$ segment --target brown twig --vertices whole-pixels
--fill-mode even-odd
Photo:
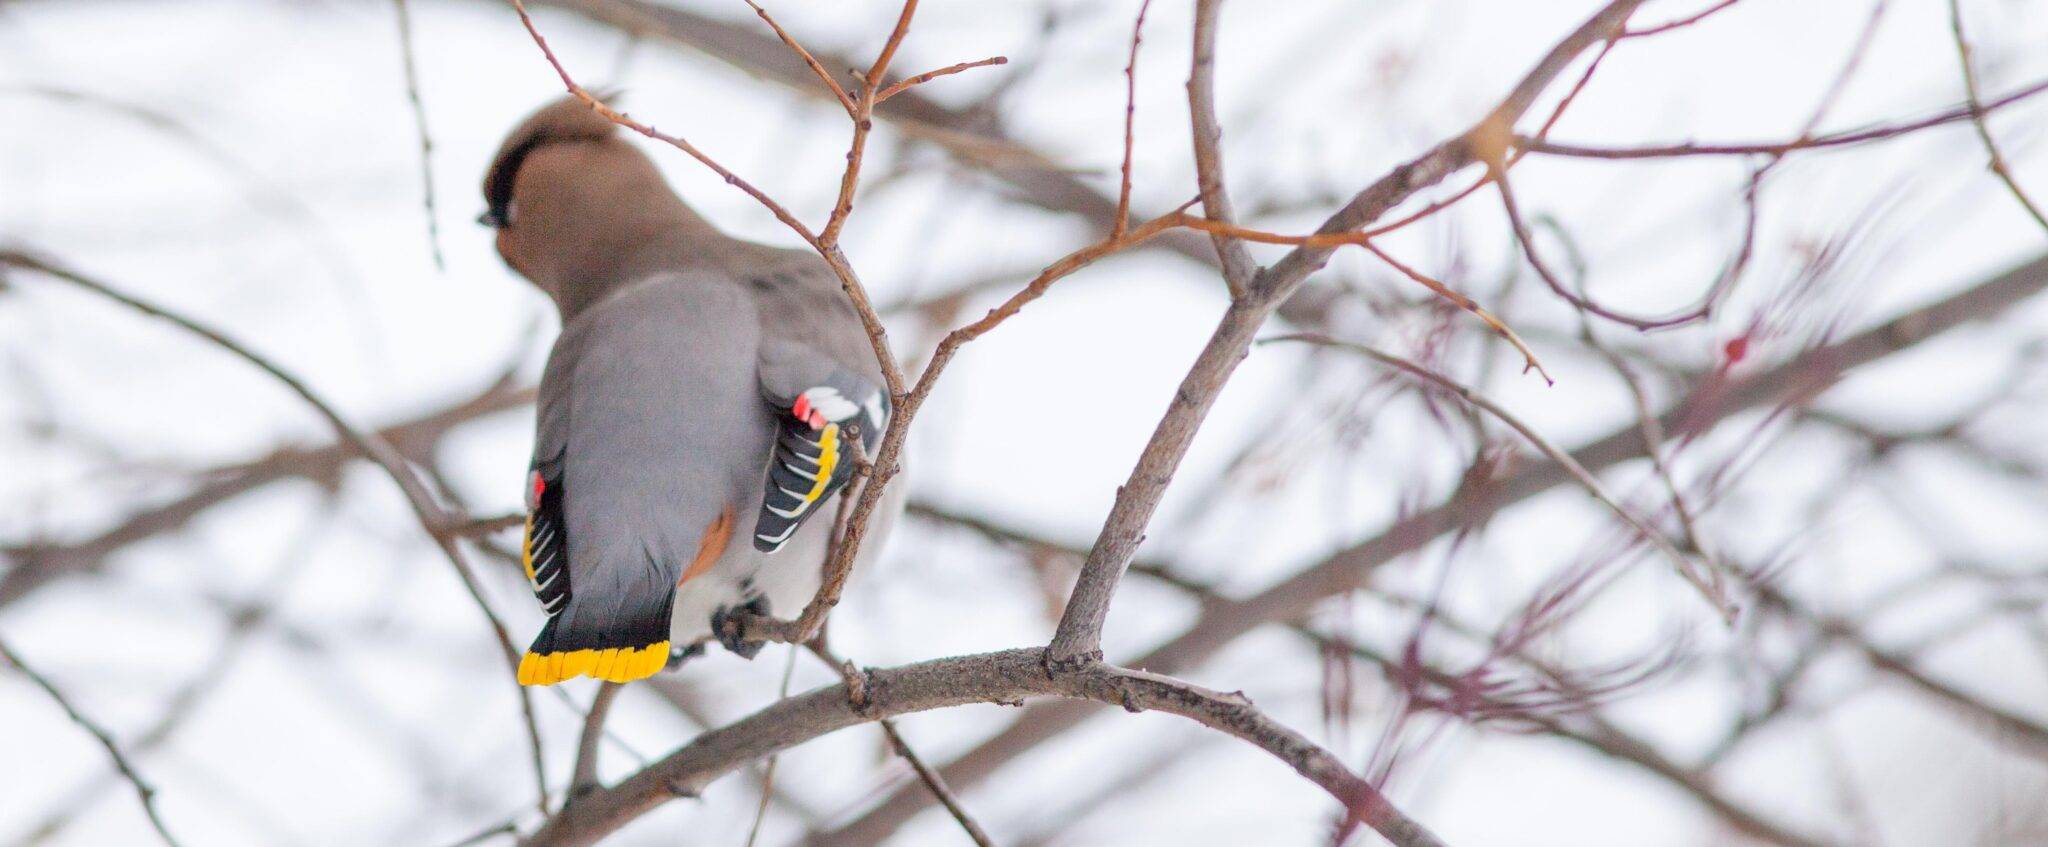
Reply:
[[[869,515],[879,502],[881,485],[896,473],[896,463],[907,429],[960,347],[986,334],[1044,294],[1051,285],[1107,255],[1141,244],[1181,224],[1185,216],[1178,211],[1151,220],[1127,232],[1121,240],[1106,240],[1077,250],[1051,265],[1022,288],[979,319],[952,331],[939,343],[912,388],[896,403],[877,458],[869,466],[868,480],[854,500],[853,512],[829,562],[817,596],[795,620],[778,620],[756,617],[743,618],[746,638],[798,644],[809,642],[842,595],[850,574],[850,566]]]
[[[1222,0],[1196,0],[1189,76],[1186,84],[1190,111],[1190,133],[1204,218],[1233,226],[1237,218],[1229,195],[1221,143],[1222,130],[1216,111],[1214,87],[1218,22]],[[1242,297],[1257,271],[1257,267],[1247,248],[1227,233],[1211,232],[1210,236],[1227,289],[1233,298]],[[1128,181],[1129,143],[1127,139],[1126,162],[1126,185]]]
[[[1709,17],[1734,6],[1739,0],[1720,0],[1712,5],[1696,13],[1667,22],[1642,28],[1623,31],[1617,38],[1622,39],[1647,37],[1694,25]]]
[[[2048,220],[2017,182],[1988,127],[1972,59],[1972,51],[1966,35],[1959,0],[1949,0],[1952,33],[1957,52],[1966,93],[1969,119],[1989,158],[1989,167],[2028,214],[2044,231],[2048,231]]]
[[[1008,63],[1008,58],[1003,56],[994,56],[985,59],[963,62],[926,72],[904,79],[885,88],[876,95],[874,104],[878,106],[889,99],[909,89],[941,77],[957,74],[965,71],[983,67],[1001,66]]]
[[[1132,28],[1128,60],[1124,70],[1126,81],[1126,101],[1124,113],[1122,152],[1119,188],[1115,217],[1110,240],[1121,239],[1129,227],[1130,204],[1133,186],[1133,164],[1135,137],[1136,67],[1141,47],[1144,23],[1151,5],[1151,0],[1142,0]]]
[[[992,839],[964,808],[959,800],[945,783],[942,777],[914,751],[900,733],[893,720],[884,719],[878,722],[889,742],[892,750],[911,767],[920,781],[938,802],[948,811],[969,837],[979,847],[994,847]]]
[[[408,101],[414,121],[420,149],[423,204],[429,244],[436,268],[445,272],[446,265],[441,245],[432,159],[433,145],[421,92],[415,53],[415,45],[409,0],[395,0],[401,55]]]
[[[857,113],[856,104],[832,73],[825,68],[820,62],[777,23],[762,6],[753,0],[745,1],[769,27],[785,45],[797,54],[832,93],[850,117]]]
[[[760,796],[744,847],[754,847],[765,824],[768,811],[776,795],[775,789],[780,757],[776,755],[769,755],[760,775],[761,787]],[[793,677],[797,651],[793,646],[787,652],[777,695],[778,700],[787,698]]]
[[[155,798],[156,790],[129,761],[111,735],[102,727],[79,711],[69,698],[46,677],[28,664],[4,640],[0,640],[0,656],[53,699],[72,721],[92,735],[105,750],[115,766],[135,791],[145,814],[160,838],[172,847],[179,847],[179,842],[168,830],[158,810]]]

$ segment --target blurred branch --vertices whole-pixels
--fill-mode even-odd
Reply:
[[[1849,646],[1878,671],[1900,680],[1965,715],[1985,721],[1996,728],[2000,739],[2019,740],[2026,754],[2038,760],[2048,761],[2048,726],[1970,695],[1923,672],[1908,658],[1877,646],[1848,622],[1809,611],[1780,589],[1767,585],[1759,591],[1759,598],[1767,607],[1815,629],[1829,639]]]
[[[81,713],[65,695],[47,678],[30,666],[4,640],[0,640],[0,656],[52,698],[73,722],[91,734],[106,751],[116,767],[133,788],[150,823],[162,840],[173,847],[179,847],[179,842],[166,828],[155,802],[156,791],[131,764],[108,732],[99,725]]]
[[[619,683],[606,681],[600,683],[586,714],[572,773],[567,802],[574,803],[577,797],[599,787],[598,760],[604,735],[604,725],[612,705],[623,685]]]
[[[125,547],[179,531],[208,509],[280,481],[297,479],[333,486],[348,461],[361,455],[352,445],[340,441],[317,447],[282,446],[262,457],[199,474],[200,486],[169,502],[132,513],[99,534],[79,541],[56,543],[26,543],[0,547],[0,551],[14,566],[0,577],[0,608],[11,604],[52,580],[71,575],[97,572],[109,556]],[[534,399],[534,388],[501,381],[447,407],[379,429],[373,434],[413,462],[425,461],[452,428],[480,418],[529,405]],[[463,536],[475,530],[474,524],[452,527],[450,531]]]
[[[912,768],[918,779],[955,820],[978,847],[993,847],[992,839],[965,809],[957,797],[944,782],[942,777],[911,748],[891,719],[878,721],[893,751]]]
[[[429,244],[436,268],[445,272],[446,266],[441,244],[432,160],[433,144],[422,97],[415,54],[415,44],[409,0],[395,0],[401,55],[408,101],[414,121],[419,143],[421,162],[422,199]]]
[[[443,552],[495,636],[509,670],[516,671],[520,655],[501,619],[489,606],[460,547],[441,530],[450,519],[403,457],[389,444],[372,433],[359,432],[302,381],[252,350],[212,329],[176,313],[125,295],[94,279],[15,250],[0,250],[0,264],[34,272],[75,286],[181,328],[247,362],[289,388],[331,426],[340,438],[386,473],[405,496],[420,525]],[[526,722],[542,809],[546,809],[548,795],[540,742],[529,691],[512,679]]]

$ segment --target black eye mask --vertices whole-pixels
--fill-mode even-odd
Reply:
[[[490,174],[485,187],[485,198],[489,208],[476,219],[482,225],[501,229],[509,225],[511,218],[512,194],[517,174],[525,159],[532,151],[550,140],[543,137],[536,137],[519,144],[502,156]]]

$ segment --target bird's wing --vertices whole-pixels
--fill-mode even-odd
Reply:
[[[871,455],[877,450],[890,413],[890,400],[865,331],[836,281],[820,268],[799,266],[791,270],[756,275],[747,281],[757,300],[762,332],[759,367],[761,395],[776,414],[776,441],[753,538],[756,549],[774,553],[854,475],[856,446]]]
[[[735,509],[752,508],[775,426],[761,398],[755,372],[760,340],[754,301],[727,277],[672,274],[639,283],[582,312],[561,334],[542,380],[536,455],[529,484],[528,576],[550,618],[521,664],[520,682],[546,685],[582,674],[621,682],[650,675],[665,665],[674,589],[720,557],[734,532]]]

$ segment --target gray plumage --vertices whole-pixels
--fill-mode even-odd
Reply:
[[[484,182],[502,256],[555,300],[565,320],[541,382],[530,503],[528,572],[550,617],[521,670],[521,682],[549,683],[580,674],[627,680],[652,671],[646,658],[613,661],[604,651],[640,651],[663,640],[678,653],[711,638],[713,617],[753,603],[785,616],[797,612],[816,590],[841,485],[851,476],[854,429],[872,453],[889,410],[881,374],[865,331],[836,278],[815,255],[740,241],[721,234],[675,197],[643,154],[616,136],[610,124],[572,100],[545,108],[510,136]],[[901,496],[884,508],[864,553],[877,550]]]

